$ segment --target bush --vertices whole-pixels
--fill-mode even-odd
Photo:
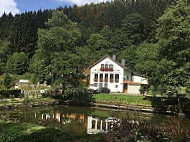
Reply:
[[[52,90],[47,92],[43,94],[42,95],[43,98],[47,98],[48,97],[52,98],[57,99],[60,101],[68,102],[71,105],[77,105],[86,106],[90,105],[91,102],[94,102],[93,94],[90,93],[86,90],[82,88],[74,88],[74,89],[69,88],[64,91],[62,91],[58,89]]]
[[[144,86],[140,86],[142,87],[139,89],[141,95],[144,95],[146,93],[147,89],[148,88]]]
[[[88,91],[84,89],[78,88],[74,89],[69,89],[63,92],[63,96],[64,94],[63,98],[64,100],[69,101],[70,104],[75,105],[80,105],[84,106],[88,105],[92,102],[94,101],[93,96],[90,92],[89,94]]]
[[[9,74],[5,74],[5,77],[3,83],[7,90],[8,89],[11,87],[12,83],[12,79]]]
[[[22,94],[21,95],[21,90],[0,90],[0,98],[21,98],[25,96]]]
[[[152,96],[154,97],[150,97],[150,99],[152,107],[154,107],[156,111],[166,111],[167,109],[166,105],[165,105],[163,100],[166,99],[164,97],[160,97]]]
[[[156,108],[154,109],[160,112],[170,111],[174,113],[183,113],[187,116],[189,117],[190,115],[190,99],[189,99],[185,97],[158,97],[154,96],[150,97],[151,96],[145,98],[151,101],[151,103],[152,107]]]
[[[106,136],[105,141],[110,142],[133,142],[138,141],[145,142],[165,142],[170,140],[164,135],[164,129],[163,131],[158,128],[153,127],[147,123],[143,122],[138,122],[129,120],[126,118],[121,119],[123,120],[117,121],[117,122],[113,124],[113,128],[112,129]]]

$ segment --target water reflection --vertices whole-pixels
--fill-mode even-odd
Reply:
[[[84,133],[93,134],[108,132],[113,126],[113,122],[117,121],[124,117],[131,121],[135,120],[136,121],[145,121],[155,126],[161,127],[162,126],[172,126],[178,124],[181,128],[185,129],[190,127],[190,120],[186,118],[182,117],[170,116],[158,114],[151,114],[139,112],[119,112],[107,109],[106,110],[102,110],[93,108],[81,107],[70,107],[63,106],[59,107],[50,107],[30,109],[27,108],[8,111],[0,111],[0,119],[11,120],[16,120],[22,122],[30,123],[39,125],[44,126],[52,127],[75,133],[80,135],[81,134],[86,134]]]
[[[113,123],[119,120],[120,119],[112,118],[114,117],[103,118],[90,115],[91,116],[83,115],[85,114],[74,113],[68,114],[70,113],[64,114],[57,111],[55,111],[51,114],[52,113],[35,113],[34,116],[37,120],[41,120],[45,124],[49,124],[54,121],[55,122],[56,120],[56,123],[61,125],[62,126],[74,123],[75,121],[75,125],[76,123],[80,123],[82,124],[85,129],[86,127],[86,133],[91,134],[104,133],[109,131],[113,127]],[[77,124],[76,127],[72,127],[74,128],[73,131],[75,131],[77,126]]]
[[[108,132],[113,127],[113,123],[117,121],[118,121],[118,119],[110,117],[106,119],[104,119],[96,118],[92,116],[88,116],[87,131],[88,134],[95,134],[99,133]]]

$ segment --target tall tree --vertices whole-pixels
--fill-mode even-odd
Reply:
[[[7,62],[6,66],[7,72],[15,74],[21,75],[27,71],[28,69],[28,57],[24,52],[18,53],[16,52],[12,55],[14,56],[11,56]]]
[[[45,29],[40,29],[38,33],[39,40],[38,41],[38,49],[35,56],[34,57],[31,64],[31,71],[34,72],[38,71],[38,75],[42,75],[43,73],[43,78],[50,83],[54,82],[59,78],[63,78],[66,80],[74,81],[80,73],[79,67],[81,70],[81,64],[78,64],[78,58],[76,54],[76,48],[81,35],[80,31],[76,23],[75,23],[68,19],[68,17],[61,11],[58,10],[53,12],[52,17],[46,24],[47,28]],[[37,65],[36,60],[39,60],[41,64],[40,67]],[[75,76],[75,79],[70,77]],[[63,79],[62,81],[59,83],[63,83]]]
[[[154,45],[144,44],[139,46],[137,56],[138,54],[139,59],[137,67],[141,72],[147,76],[151,84],[155,86],[155,87],[161,85],[167,90],[177,90],[181,87],[185,87],[189,88],[190,78],[188,74],[190,67],[190,42],[189,44],[190,38],[190,7],[187,0],[179,0],[166,10],[164,14],[158,19],[157,38],[158,42]]]
[[[157,29],[157,33],[158,43],[160,46],[160,57],[174,63],[173,64],[172,68],[170,71],[169,69],[167,74],[163,74],[165,83],[171,87],[175,87],[174,88],[187,85],[186,84],[187,80],[189,80],[189,77],[185,75],[187,71],[186,70],[188,65],[190,61],[190,24],[189,26],[190,20],[190,5],[189,5],[187,0],[179,0],[173,5],[165,11],[164,15],[160,17],[158,21],[159,23],[159,28]]]
[[[126,15],[125,19],[123,21],[122,27],[123,31],[127,34],[128,39],[130,39],[131,40],[133,44],[138,44],[145,40],[147,37],[147,33],[148,31],[146,25],[145,20],[140,14],[136,13],[131,13],[133,14]]]

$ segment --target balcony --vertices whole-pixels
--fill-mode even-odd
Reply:
[[[108,78],[107,78],[103,80],[105,81],[103,82],[108,82]]]
[[[98,79],[94,79],[94,82],[98,82]]]
[[[98,79],[101,81],[99,82],[103,82],[103,78]]]
[[[110,82],[113,83],[115,81],[112,79],[110,79]]]
[[[104,72],[113,71],[113,68],[100,68],[100,71],[106,71]]]
[[[119,83],[119,79],[115,79],[115,82],[118,83]]]

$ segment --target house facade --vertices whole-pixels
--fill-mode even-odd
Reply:
[[[125,61],[126,60],[122,59],[121,63],[117,62],[115,58],[117,57],[115,57],[111,58],[110,56],[106,56],[104,57],[92,65],[85,71],[85,74],[88,80],[89,84],[89,89],[93,89],[95,90],[101,87],[105,87],[110,89],[110,92],[124,93],[135,94],[139,94],[139,90],[141,85],[144,84],[148,84],[147,80],[144,78],[138,75],[136,75],[126,67],[125,66]]]

